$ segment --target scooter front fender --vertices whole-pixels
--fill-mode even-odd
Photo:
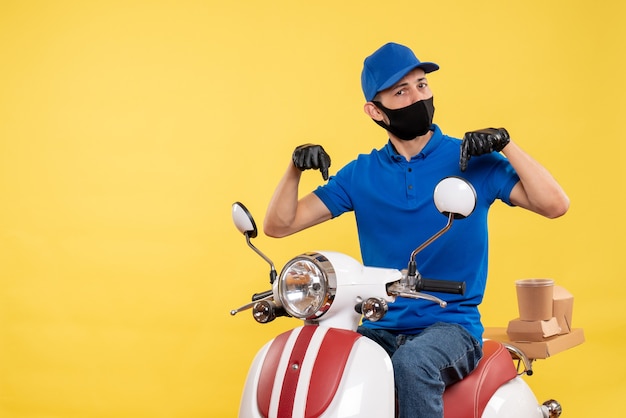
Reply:
[[[339,418],[373,416],[384,418],[393,418],[395,413],[395,400],[393,371],[390,358],[379,345],[355,332],[319,326],[308,325],[285,332],[266,344],[256,355],[248,374],[241,400],[239,418],[274,417],[306,418],[310,417]]]

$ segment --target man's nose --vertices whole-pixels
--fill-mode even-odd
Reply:
[[[415,102],[427,99],[431,96],[430,95],[429,93],[421,89],[416,88],[412,88],[410,93],[411,97],[411,103],[415,103]]]

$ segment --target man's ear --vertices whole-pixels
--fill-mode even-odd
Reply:
[[[364,112],[371,118],[377,121],[383,121],[384,119],[384,115],[378,107],[372,102],[367,102],[364,106]]]

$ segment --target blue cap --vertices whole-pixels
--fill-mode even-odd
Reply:
[[[430,62],[420,62],[413,52],[408,47],[395,43],[387,43],[374,52],[374,53],[365,59],[361,77],[362,88],[366,101],[371,101],[375,97],[377,93],[391,87],[399,81],[409,72],[416,68],[421,68],[426,74],[440,69],[437,64]]]

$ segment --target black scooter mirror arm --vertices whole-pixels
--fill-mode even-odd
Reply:
[[[417,279],[416,255],[450,229],[454,217],[454,213],[448,213],[448,221],[446,225],[439,231],[418,247],[411,253],[408,269],[407,277],[409,282],[413,282]]]

